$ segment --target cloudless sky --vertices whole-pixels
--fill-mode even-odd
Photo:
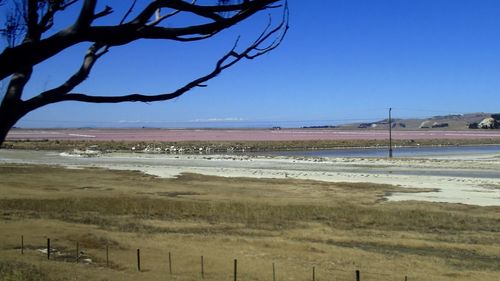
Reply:
[[[500,0],[289,0],[290,16],[290,30],[282,45],[271,53],[252,61],[243,61],[207,83],[208,87],[196,89],[175,100],[155,103],[128,103],[107,105],[68,102],[51,105],[31,113],[17,124],[22,127],[116,127],[147,126],[151,127],[276,126],[322,125],[383,119],[391,106],[395,117],[421,117],[453,113],[484,112],[500,112]],[[190,43],[182,43],[167,41],[143,41],[114,48],[98,62],[90,76],[75,92],[102,95],[128,94],[136,92],[153,94],[172,91],[193,79],[210,71],[219,57],[232,47],[238,35],[242,36],[241,45],[255,38],[266,24],[267,16],[266,12],[209,40]],[[82,43],[35,68],[36,72],[27,90],[28,97],[57,85],[78,68],[87,45]],[[110,1],[117,15],[121,15],[129,1]],[[274,20],[279,21],[279,11],[274,11]],[[74,16],[69,10],[66,20]],[[183,22],[191,21],[180,17]]]

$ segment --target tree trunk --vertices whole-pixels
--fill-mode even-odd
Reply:
[[[10,130],[27,112],[23,108],[22,101],[9,101],[6,97],[0,106],[0,147],[1,147],[7,135]]]

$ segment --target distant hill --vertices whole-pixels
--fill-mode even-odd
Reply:
[[[498,128],[500,124],[500,114],[482,113],[469,113],[465,114],[460,114],[437,116],[426,118],[412,118],[406,119],[394,118],[392,121],[393,128],[401,129],[414,130],[442,129],[457,130],[469,129],[469,127],[474,127],[474,124],[479,125],[483,120],[487,119],[491,124],[491,126]],[[383,120],[372,122],[346,124],[337,126],[337,128],[344,129],[388,129],[388,119],[383,119]]]

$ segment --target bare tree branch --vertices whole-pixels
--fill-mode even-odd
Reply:
[[[93,16],[93,20],[104,17],[111,14],[112,12],[113,14],[113,9],[111,7],[107,6],[105,6],[104,10],[101,10],[103,11],[97,13]]]
[[[182,11],[189,12],[217,21],[223,18],[217,13],[225,12],[244,11],[258,6],[262,9],[272,3],[276,2],[276,0],[266,0],[246,1],[240,4],[230,5],[223,5],[205,6],[190,4],[180,0],[154,0],[130,23],[135,24],[140,23],[144,24],[153,16],[157,9],[162,8],[169,8]]]
[[[81,93],[72,93],[65,95],[48,95],[41,101],[34,98],[26,102],[31,103],[38,103],[42,102],[41,106],[51,103],[66,101],[76,101],[92,103],[109,103],[132,102],[149,102],[170,100],[180,96],[196,87],[204,87],[204,83],[217,76],[225,70],[243,59],[252,59],[270,52],[281,44],[288,29],[288,9],[286,5],[284,15],[281,22],[274,28],[270,30],[270,22],[257,39],[241,52],[236,51],[239,39],[237,40],[232,49],[219,59],[215,65],[214,69],[209,73],[191,81],[180,88],[173,92],[153,95],[134,94],[119,96],[94,96]],[[272,37],[277,35],[277,39],[273,41],[265,47],[262,46]]]
[[[31,77],[33,70],[34,69],[30,67],[23,70],[12,75],[12,77],[7,87],[7,91],[4,98],[4,101],[7,100],[11,102],[17,102],[15,103],[21,102],[21,100],[22,94],[26,85]]]
[[[127,11],[122,18],[120,22],[120,25],[124,23],[128,16],[130,15],[134,8],[137,2],[137,0],[133,0],[131,5]]]
[[[24,32],[25,28],[24,18],[20,10],[16,8],[11,10],[8,14],[4,24],[4,28],[0,29],[0,35],[5,38],[9,47],[13,47],[17,45],[19,39]]]
[[[27,11],[27,21],[26,19],[27,27],[27,32],[26,39],[31,40],[36,40],[40,37],[41,33],[38,23],[38,1],[36,0],[28,0]]]
[[[2,34],[8,33],[9,46],[0,53],[0,81],[11,75],[10,82],[0,105],[0,146],[11,127],[28,112],[52,103],[67,101],[77,101],[95,103],[148,102],[169,100],[180,96],[196,87],[206,87],[204,83],[214,78],[228,68],[243,60],[251,60],[272,51],[281,44],[288,29],[288,6],[286,0],[248,0],[238,1],[224,0],[222,5],[199,5],[193,0],[155,0],[149,3],[130,21],[125,22],[139,1],[134,0],[118,25],[97,26],[93,24],[96,19],[108,16],[114,11],[108,6],[96,12],[97,0],[13,0],[17,17],[8,19],[6,27],[1,30]],[[279,24],[273,28],[271,19],[260,35],[245,48],[239,49],[237,40],[233,47],[217,61],[212,71],[193,80],[172,92],[148,95],[139,93],[119,96],[94,96],[83,93],[70,93],[87,78],[98,59],[108,52],[110,48],[142,39],[159,39],[186,42],[206,39],[245,20],[260,11],[278,8],[283,7],[283,16]],[[22,96],[26,85],[31,77],[34,66],[56,55],[65,49],[83,42],[92,43],[85,55],[81,65],[65,82],[30,99],[23,101]],[[82,3],[78,17],[72,25],[45,38],[41,36],[53,26],[56,14],[78,2]],[[201,23],[177,27],[168,27],[165,20],[183,12],[201,19]],[[25,40],[16,46],[18,35],[25,35]],[[161,8],[166,12],[162,16]],[[284,6],[277,4],[285,2]]]
[[[169,1],[161,0],[156,0],[152,2],[151,8],[144,9],[145,13],[139,16],[136,20],[140,20],[140,18],[144,19],[147,15],[150,9],[154,9],[155,13],[159,9],[164,8],[168,8],[172,9],[176,11],[190,12],[203,17],[217,21],[224,19],[214,11],[208,11],[201,6],[194,5],[180,0],[167,0]],[[148,19],[152,17],[150,16]]]
[[[81,9],[80,14],[74,25],[73,29],[78,30],[86,28],[90,26],[95,18],[95,10],[97,2],[97,0],[84,0],[84,3]]]
[[[113,46],[122,45],[140,39],[164,39],[182,41],[202,40],[242,21],[259,11],[265,9],[270,4],[280,0],[256,0],[234,5],[220,6],[204,6],[185,3],[179,7],[183,9],[188,6],[187,11],[199,14],[214,13],[224,11],[240,11],[233,16],[209,23],[177,28],[171,28],[156,26],[146,26],[147,22],[153,15],[156,8],[168,7],[170,3],[183,2],[178,0],[157,0],[149,5],[131,22],[114,26],[90,26],[95,16],[95,0],[86,0],[83,6],[78,19],[72,27],[61,31],[47,38],[34,42],[28,42],[15,47],[5,49],[0,55],[0,80],[28,65],[35,65],[55,55],[65,49],[81,42],[101,42],[106,45]]]
[[[44,99],[49,98],[54,96],[66,94],[72,90],[86,79],[91,71],[97,60],[108,51],[107,47],[96,43],[91,46],[84,57],[82,64],[78,71],[71,76],[67,81],[58,87],[52,89],[44,92],[40,94],[38,99]],[[35,100],[37,99],[35,96]]]
[[[73,0],[65,3],[59,1],[55,1],[49,4],[47,10],[40,21],[39,25],[42,32],[45,32],[49,30],[53,25],[54,21],[54,17],[57,12],[65,10],[65,9],[74,4],[79,0]]]
[[[154,21],[148,23],[147,26],[154,26],[159,24],[163,21],[176,15],[180,13],[182,11],[180,10],[175,10],[167,14],[163,15],[162,16],[159,8],[157,11],[157,15]],[[197,0],[193,0],[191,3],[191,4],[195,4]]]

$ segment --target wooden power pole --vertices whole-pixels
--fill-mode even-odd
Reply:
[[[391,158],[393,157],[392,140],[392,123],[391,114],[392,108],[389,108],[389,140],[389,158]]]

